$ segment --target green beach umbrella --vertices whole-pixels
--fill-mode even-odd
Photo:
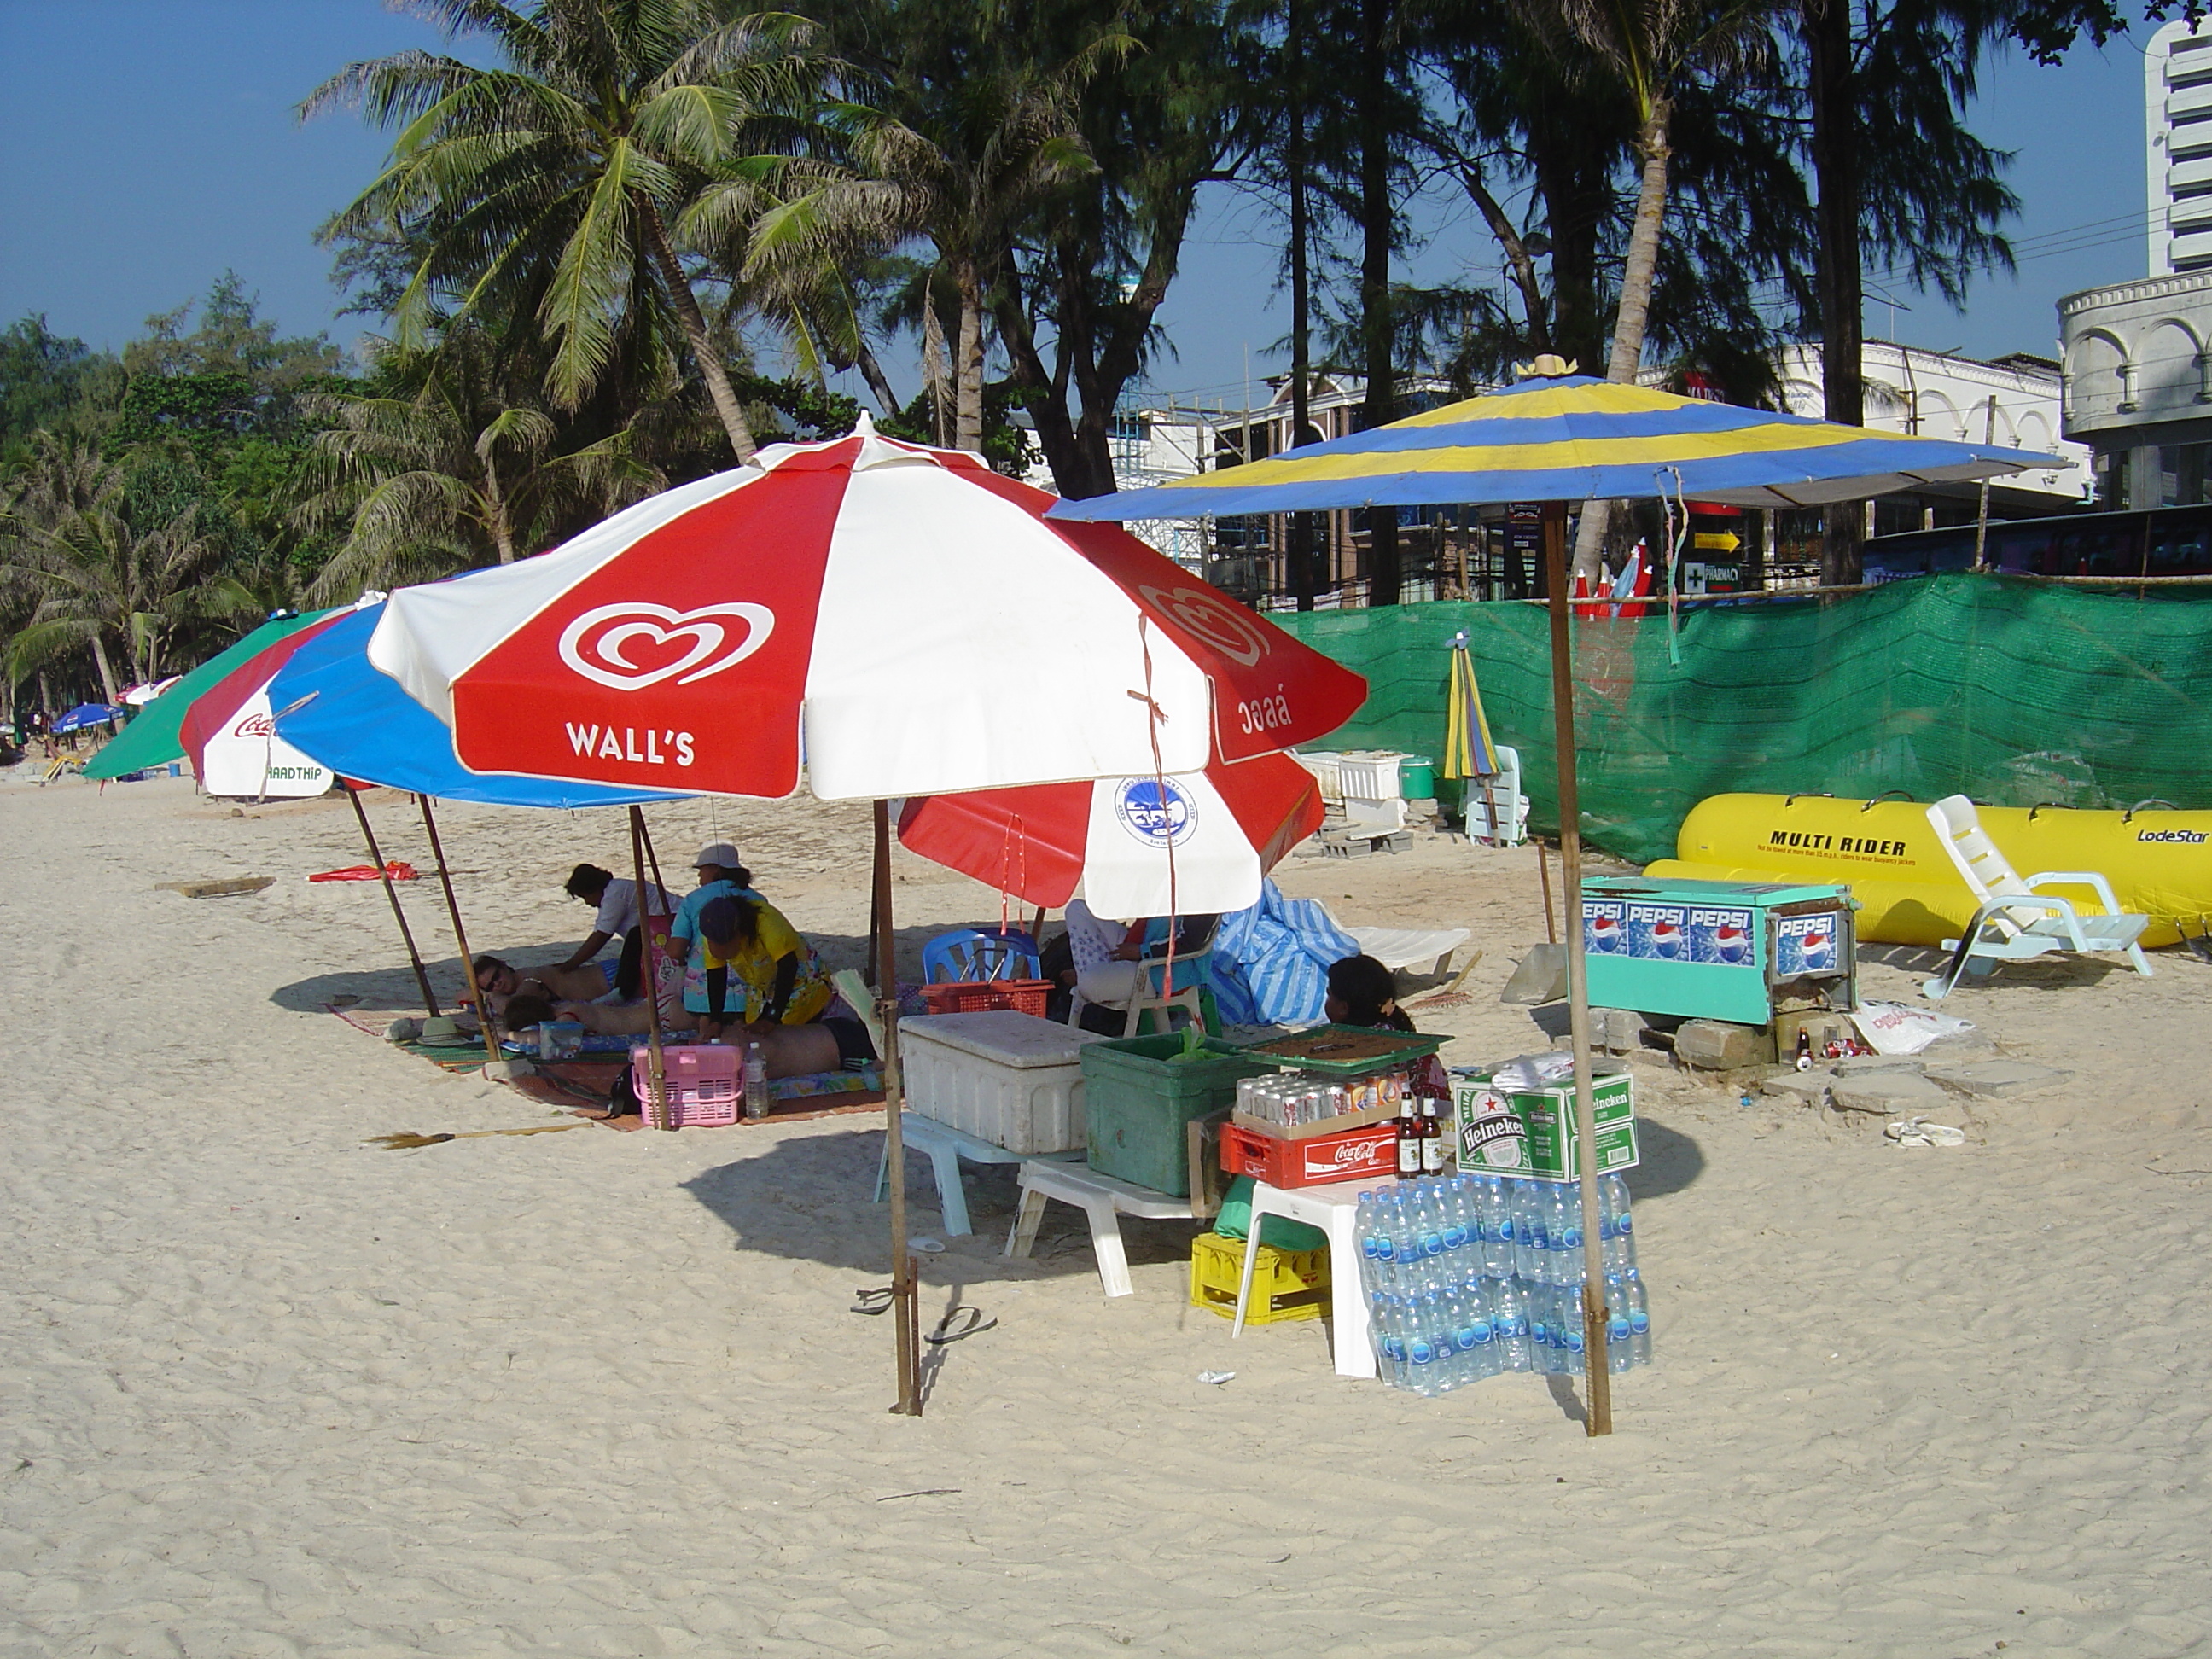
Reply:
[[[103,747],[85,769],[87,778],[104,781],[181,758],[184,753],[179,728],[193,702],[236,667],[273,642],[303,628],[327,612],[317,611],[270,619],[231,647],[186,674],[127,725],[120,735]]]

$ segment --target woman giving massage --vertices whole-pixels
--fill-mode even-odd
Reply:
[[[837,999],[816,953],[775,907],[750,897],[725,895],[710,899],[697,913],[701,951],[684,988],[681,1010],[663,993],[663,1025],[694,1029],[702,1041],[726,1040],[738,1046],[759,1042],[771,1079],[827,1072],[877,1058],[865,1025]],[[556,1015],[577,1020],[595,1032],[643,1036],[648,1015],[645,1003],[616,1006],[586,1001],[516,998],[507,1005],[507,1018],[510,1028]]]

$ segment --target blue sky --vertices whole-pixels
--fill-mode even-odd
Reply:
[[[436,42],[428,27],[370,0],[0,0],[0,322],[41,311],[58,331],[118,347],[152,314],[203,292],[225,268],[234,269],[288,333],[327,331],[348,344],[364,325],[342,318],[313,228],[375,173],[386,141],[343,113],[300,125],[290,112],[300,98],[346,61]],[[1963,313],[1875,276],[1869,286],[1894,295],[1900,308],[1869,299],[1868,333],[1973,355],[2054,350],[2057,299],[2066,292],[2138,276],[2145,269],[2142,79],[2140,44],[2124,40],[2045,70],[2010,56],[1989,72],[1972,122],[1985,140],[2019,153],[2010,179],[2024,205],[2012,233],[2023,254],[2018,273],[1978,279]],[[1223,189],[1206,201],[1162,318],[1178,349],[1153,373],[1152,391],[1238,406],[1245,382],[1279,367],[1267,349],[1285,328],[1275,282],[1274,221],[1253,201]],[[1496,263],[1480,227],[1444,214],[1415,268],[1425,281]]]

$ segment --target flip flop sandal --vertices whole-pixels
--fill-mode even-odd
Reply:
[[[945,1346],[995,1327],[998,1322],[995,1317],[987,1317],[978,1308],[963,1305],[955,1308],[940,1321],[936,1329],[927,1335],[924,1340],[932,1345]],[[963,1315],[966,1318],[957,1329],[952,1328]]]
[[[896,1297],[896,1287],[889,1285],[860,1289],[855,1292],[856,1299],[850,1310],[853,1313],[871,1316],[881,1315],[892,1306]]]

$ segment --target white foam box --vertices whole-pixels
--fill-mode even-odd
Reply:
[[[1041,1155],[1084,1150],[1088,1143],[1080,1049],[1099,1036],[1012,1010],[905,1018],[899,1022],[900,1059],[908,1109],[1015,1153]]]

